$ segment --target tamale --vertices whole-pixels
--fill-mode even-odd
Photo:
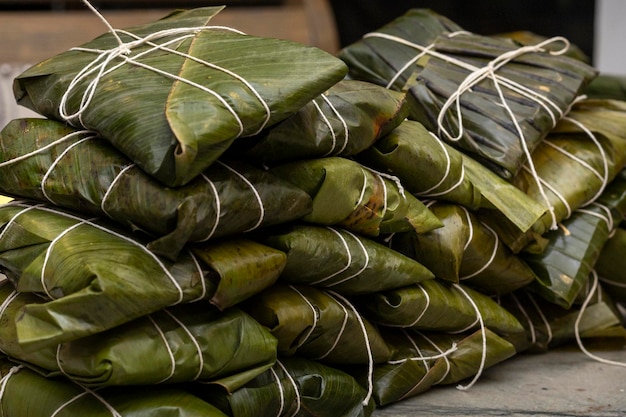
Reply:
[[[346,72],[345,64],[337,58],[321,50],[291,41],[251,36],[231,28],[208,26],[209,22],[223,7],[208,7],[174,12],[158,21],[107,33],[83,45],[52,57],[30,68],[15,79],[14,90],[17,102],[47,117],[99,132],[151,176],[168,186],[184,185],[211,165],[238,137],[254,135],[291,115],[343,78]]]
[[[184,187],[170,188],[164,186],[146,174],[110,144],[93,132],[76,130],[59,122],[43,119],[23,119],[10,122],[0,133],[0,191],[4,193],[47,202],[76,211],[87,212],[102,217],[109,217],[132,230],[138,229],[154,235],[154,240],[148,243],[149,250],[174,260],[186,242],[198,242],[252,230],[269,225],[291,221],[309,212],[311,208],[311,199],[305,192],[265,171],[237,161],[218,161]]]
[[[299,284],[306,284],[322,288],[327,288],[342,294],[351,295],[376,292],[401,287],[434,278],[432,272],[416,261],[373,240],[337,228],[301,225],[296,225],[289,227],[283,227],[266,230],[258,239],[263,244],[285,252],[287,256],[287,262],[279,280]]]
[[[335,225],[350,231],[368,236],[412,230],[423,232],[442,226],[440,222],[420,200],[405,191],[401,183],[374,171],[354,161],[339,157],[328,157],[288,163],[274,167],[270,172],[294,184],[308,193],[313,201],[311,212],[301,218],[305,221],[328,226]]]

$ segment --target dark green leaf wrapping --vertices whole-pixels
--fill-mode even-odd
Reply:
[[[108,143],[90,132],[81,133],[59,122],[43,119],[26,119],[10,122],[0,133],[0,173],[0,192],[53,203],[66,208],[112,218],[130,229],[140,229],[155,235],[155,240],[147,245],[153,252],[174,259],[187,241],[202,241],[293,220],[309,212],[311,203],[308,195],[288,182],[279,179],[265,171],[237,162],[218,162],[184,187],[167,188],[147,175]]]
[[[603,74],[599,74],[589,85],[584,92],[589,98],[596,99],[626,100],[626,76]]]
[[[237,137],[255,134],[262,127],[268,127],[286,118],[343,78],[346,71],[344,62],[326,52],[290,41],[245,35],[234,31],[214,28],[180,34],[157,37],[151,42],[166,45],[171,49],[195,59],[160,49],[141,55],[154,48],[147,42],[131,49],[131,53],[123,56],[177,77],[178,79],[115,58],[107,67],[120,66],[113,71],[105,72],[96,85],[92,99],[82,111],[80,125],[100,133],[149,174],[168,186],[184,185],[211,165],[232,143]],[[74,77],[97,58],[98,54],[81,50],[70,50],[32,67],[16,78],[14,91],[18,102],[49,118],[62,120],[59,107]],[[165,29],[196,28],[203,26],[222,8],[199,8],[173,13],[162,20],[127,29],[138,36],[144,37]],[[89,74],[68,93],[67,109],[70,113],[77,112],[88,84],[95,79],[94,74]],[[81,47],[108,51],[119,46],[112,34],[107,33]],[[241,77],[248,85],[236,77],[208,65],[219,66]],[[135,40],[128,35],[119,34],[124,42]]]
[[[403,288],[360,297],[357,304],[365,317],[379,324],[392,327],[408,327],[421,330],[432,330],[448,332],[465,331],[478,328],[479,321],[474,304],[478,309],[485,326],[501,335],[520,333],[523,329],[517,319],[487,296],[461,284],[449,284],[439,280],[427,280],[418,284]]]
[[[517,173],[527,158],[522,141],[531,152],[570,105],[579,93],[596,74],[593,68],[575,59],[534,51],[517,56],[504,65],[494,65],[496,75],[523,86],[533,94],[547,98],[551,104],[540,103],[499,82],[501,89],[497,89],[489,73],[460,95],[460,116],[454,104],[446,112],[441,124],[452,136],[448,139],[483,162],[507,180]],[[392,35],[425,48],[432,44],[431,51],[445,55],[446,59],[427,53],[420,57],[420,49],[396,41],[369,35],[342,50],[339,55],[349,65],[351,77],[385,85],[391,82],[394,89],[409,88],[411,108],[410,118],[421,122],[432,132],[439,132],[438,118],[446,101],[456,93],[462,83],[475,71],[486,66],[489,62],[521,47],[509,40],[469,34],[448,20],[428,10],[414,9],[378,30],[378,33]],[[508,112],[502,105],[503,99],[514,115],[524,137],[521,137]],[[459,140],[453,139],[459,133]],[[452,63],[456,59],[460,64]]]
[[[434,278],[433,274],[421,264],[377,242],[351,233],[344,230],[327,227],[296,225],[292,227],[270,230],[259,238],[262,243],[287,253],[287,263],[279,279],[297,284],[307,284],[318,287],[331,289],[342,294],[351,295],[376,292],[408,285]]]
[[[20,417],[56,416],[61,417],[86,416],[93,417],[110,417],[114,415],[122,417],[155,417],[155,410],[167,410],[178,417],[228,417],[223,412],[207,402],[181,389],[161,386],[139,387],[111,387],[94,391],[63,379],[52,379],[46,378],[28,369],[15,367],[7,360],[0,360],[0,375],[5,383],[0,400],[0,414],[5,416]]]
[[[228,394],[213,387],[196,385],[189,389],[199,397],[212,402],[231,417],[249,417],[268,416],[287,417],[296,415],[300,417],[369,417],[374,412],[375,404],[373,400],[364,405],[367,394],[366,390],[355,381],[353,377],[341,371],[319,363],[301,358],[280,358],[277,364],[270,370],[261,375],[242,388],[232,393]]]
[[[439,220],[415,197],[399,188],[399,184],[353,161],[339,157],[329,157],[284,164],[273,168],[270,172],[294,184],[308,193],[313,201],[312,211],[301,218],[306,221],[323,225],[336,225],[353,232],[369,236],[412,230],[421,233],[441,226]]]
[[[626,303],[626,274],[623,272],[626,271],[626,229],[622,228],[617,228],[612,236],[605,244],[595,265],[595,269],[599,276],[604,289],[611,294],[612,298],[619,302]]]
[[[206,302],[199,302],[163,310],[95,335],[59,345],[28,352],[21,349],[17,340],[15,321],[24,305],[42,303],[41,299],[32,294],[14,292],[11,285],[0,286],[0,304],[5,305],[0,316],[0,350],[14,358],[42,368],[55,374],[63,374],[75,381],[89,386],[132,385],[185,382],[194,380],[215,381],[224,378],[239,381],[240,386],[272,366],[276,358],[276,340],[267,330],[246,314],[234,308],[221,313]]]
[[[380,363],[389,359],[391,352],[375,326],[362,317],[346,299],[336,293],[324,291],[308,286],[277,284],[246,301],[242,308],[263,325],[269,328],[271,332],[278,340],[278,353],[284,355],[294,355],[331,364],[366,364],[371,362]]]
[[[407,233],[395,234],[391,242],[391,247],[416,260],[431,270],[437,278],[455,283],[460,282],[478,289],[483,293],[493,295],[506,293],[527,285],[535,279],[535,273],[522,259],[511,252],[502,242],[496,233],[482,222],[477,219],[475,215],[462,206],[443,203],[429,205],[430,210],[442,221],[444,227],[423,234]]]
[[[284,267],[285,254],[270,248],[265,248],[271,255],[258,259],[259,243],[247,242],[252,250],[233,243],[226,243],[229,250],[219,249],[217,263],[228,265],[226,270],[207,268],[189,251],[183,252],[176,263],[159,258],[148,250],[143,243],[114,230],[109,226],[54,209],[16,202],[0,207],[0,223],[3,227],[0,237],[0,263],[6,270],[7,276],[16,283],[18,291],[40,293],[50,298],[46,303],[26,305],[17,322],[18,339],[25,349],[31,350],[73,340],[103,331],[171,305],[212,297],[219,291],[231,291],[241,298],[242,281],[256,282],[246,294],[265,288],[257,280],[267,286],[274,282]],[[239,278],[234,282],[227,278],[232,275]],[[210,248],[196,250],[210,252]]]
[[[368,148],[380,138],[392,130],[404,120],[408,114],[404,93],[386,89],[375,84],[351,80],[345,80],[338,83],[322,95],[306,105],[295,114],[269,130],[258,138],[252,138],[249,142],[254,144],[246,153],[246,158],[264,164],[271,164],[315,157],[354,155]]]

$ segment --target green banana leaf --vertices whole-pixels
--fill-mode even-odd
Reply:
[[[336,293],[324,291],[306,285],[290,285],[278,283],[243,303],[241,307],[260,323],[269,328],[271,332],[278,340],[278,355],[289,356],[294,355],[331,364],[364,364],[385,362],[390,358],[391,351],[379,333],[377,328],[365,319],[361,315],[348,300]]]
[[[581,305],[573,305],[569,310],[536,296],[532,292],[525,289],[506,295],[500,299],[500,303],[509,311],[518,318],[525,330],[522,337],[516,335],[510,339],[519,352],[526,351],[532,353],[542,352],[571,342],[576,339],[576,321],[579,320],[578,331],[581,339],[598,338],[621,338],[626,339],[626,329],[623,325],[623,319],[614,302],[601,285],[594,293],[589,303],[581,314]]]
[[[478,311],[485,327],[501,335],[519,333],[524,330],[516,318],[489,297],[462,284],[450,284],[436,279],[426,281],[399,289],[361,296],[355,301],[359,309],[365,317],[382,326],[412,328],[420,330],[426,330],[446,332],[461,332],[478,328],[479,322]]]
[[[428,130],[439,133],[441,138],[462,149],[506,179],[510,179],[518,172],[528,155],[554,126],[560,117],[597,73],[593,68],[575,59],[549,52],[542,48],[522,47],[511,40],[471,34],[444,17],[426,9],[414,9],[339,52],[339,56],[348,64],[350,77],[375,83],[397,90],[408,89],[411,108],[409,118],[423,123]],[[561,50],[564,42],[555,40]]]
[[[585,91],[585,95],[593,99],[603,99],[626,100],[626,76],[621,75],[603,74],[601,73],[589,84]]]
[[[41,304],[30,304],[24,307],[16,323],[19,342],[28,351],[73,340],[104,331],[168,306],[207,298],[216,304],[225,301],[243,299],[274,283],[285,264],[286,254],[254,242],[243,240],[209,244],[195,249],[196,255],[189,251],[182,253],[176,263],[160,258],[149,251],[142,242],[114,229],[110,225],[44,206],[15,202],[0,207],[0,223],[3,227],[0,236],[0,264],[20,292],[32,292],[45,296],[48,300]],[[228,307],[225,302],[217,306],[223,308]]]
[[[265,165],[317,157],[354,155],[368,148],[380,138],[392,130],[406,118],[408,114],[404,93],[389,90],[374,84],[351,80],[344,80],[331,87],[327,92],[307,104],[295,114],[258,137],[249,139],[251,148],[245,152],[246,158]]]
[[[485,294],[494,295],[507,293],[523,287],[534,281],[536,277],[532,269],[518,256],[512,253],[502,242],[497,234],[462,206],[445,203],[437,203],[429,206],[430,210],[442,221],[444,227],[422,234],[408,232],[394,235],[391,244],[392,248],[416,260],[431,270],[438,279],[456,283],[461,282],[476,289]]]
[[[15,79],[14,90],[17,102],[49,118],[68,122],[100,133],[149,174],[168,186],[184,185],[211,165],[238,137],[252,135],[288,117],[343,78],[346,72],[345,64],[335,57],[321,50],[290,41],[252,36],[227,28],[206,26],[223,7],[210,7],[175,12],[160,20],[113,33],[107,33],[81,46],[55,56],[28,69]]]
[[[266,416],[287,417],[291,416],[306,417],[370,417],[375,409],[375,401],[367,401],[368,397],[365,389],[359,385],[353,377],[342,371],[314,361],[294,357],[292,358],[281,358],[273,368],[258,377],[245,386],[231,393],[208,386],[195,385],[189,388],[192,393],[214,404],[228,415],[234,417],[251,417]]]
[[[626,229],[620,227],[614,230],[613,234],[603,247],[599,257],[595,265],[595,269],[599,276],[603,287],[611,296],[616,301],[622,303],[626,303],[626,274],[623,273],[626,271]]]
[[[279,279],[293,284],[307,284],[317,287],[331,289],[341,294],[348,295],[371,293],[401,287],[434,278],[433,274],[421,264],[414,260],[377,242],[337,228],[301,225],[266,230],[258,239],[261,243],[287,253],[287,263]]]
[[[517,31],[502,33],[494,35],[492,36],[511,39],[516,42],[522,45],[529,46],[535,45],[549,39],[545,36],[534,33],[530,31],[522,30]],[[562,54],[564,55],[589,64],[590,63],[590,59],[581,48],[574,44],[570,44],[568,49]],[[544,47],[548,51],[559,52],[559,45],[549,44]]]
[[[422,233],[441,226],[439,220],[428,210],[426,206],[410,193],[406,193],[400,184],[351,160],[339,157],[327,157],[283,164],[271,169],[271,173],[291,182],[308,193],[313,200],[312,211],[301,219],[305,221],[323,225],[336,225],[353,232],[369,236],[412,230]]]
[[[483,354],[483,339],[481,330],[468,334],[448,334],[440,332],[423,332],[401,329],[396,330],[387,329],[380,331],[394,350],[394,355],[388,363],[375,366],[373,376],[373,396],[378,406],[382,407],[421,394],[436,385],[456,383],[478,374]],[[491,367],[515,355],[515,348],[507,341],[488,329],[485,329],[486,347],[484,369]],[[349,370],[362,383],[366,378],[366,373],[362,370]]]
[[[297,219],[310,211],[311,201],[307,194],[286,181],[281,180],[265,171],[234,161],[215,163],[200,176],[183,187],[167,188],[144,173],[106,141],[92,132],[76,130],[62,123],[45,119],[22,119],[10,122],[0,134],[0,191],[7,194],[49,202],[72,210],[91,213],[101,217],[109,217],[130,229],[141,229],[156,237],[147,247],[157,254],[174,259],[188,241],[203,241]]]
[[[8,283],[0,286],[0,319],[3,325],[0,329],[0,350],[13,358],[30,365],[34,365],[50,372],[50,375],[64,375],[74,381],[87,386],[141,385],[184,382],[196,380],[215,381],[225,378],[244,384],[273,365],[276,358],[276,340],[268,331],[249,316],[236,308],[229,309],[222,313],[205,301],[198,302],[163,310],[95,335],[59,345],[38,349],[32,352],[23,351],[18,342],[15,323],[23,306],[43,302],[36,294],[18,293]]]
[[[542,182],[542,188],[538,187],[536,179],[527,165],[513,180],[513,184],[537,202],[553,208],[533,225],[532,230],[524,234],[496,213],[491,218],[490,224],[503,238],[512,249],[517,252],[534,243],[537,237],[554,228],[554,224],[570,217],[573,211],[597,199],[606,187],[626,165],[626,103],[612,100],[583,100],[574,105],[571,112],[562,120],[546,139],[542,141],[533,153],[532,158],[535,171]]]
[[[228,417],[214,406],[179,388],[161,386],[113,387],[97,390],[93,390],[63,379],[48,379],[33,371],[13,364],[5,360],[0,360],[0,371],[2,390],[0,394],[0,415],[15,417],[71,417],[78,416],[101,417],[164,417],[174,415],[178,417]]]

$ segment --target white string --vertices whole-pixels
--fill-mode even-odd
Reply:
[[[0,381],[0,404],[1,406],[8,382],[11,377],[16,374],[22,369],[25,367],[23,365],[19,365],[17,366],[11,367],[9,371]],[[1,412],[3,417],[4,417],[4,408],[0,406],[0,414]],[[11,417],[13,416],[9,416],[7,417]]]
[[[451,368],[451,364],[449,359],[447,355],[442,357],[444,359],[446,366],[446,371],[442,376],[440,379],[433,383],[433,385],[436,385],[440,383],[447,377],[450,372]],[[443,353],[443,350],[434,342],[424,334],[420,332],[416,331],[418,334],[434,347],[438,352]]]
[[[420,361],[433,360],[441,358],[449,355],[458,350],[458,347],[456,343],[453,343],[451,347],[447,350],[436,355],[428,356],[421,356],[405,358],[398,360],[388,361],[387,364],[401,364],[410,361]]]
[[[230,171],[236,175],[244,181],[252,191],[256,199],[259,206],[260,212],[259,218],[256,224],[250,228],[243,232],[249,232],[259,227],[262,223],[264,219],[265,214],[265,210],[264,206],[263,201],[258,191],[250,181],[242,174],[226,164],[218,160],[216,162],[223,166]]]
[[[474,233],[473,223],[468,210],[463,206],[459,206],[463,211],[465,215],[467,221],[468,227],[468,237],[464,245],[463,250],[465,252],[471,243],[473,239]]]
[[[430,304],[430,296],[423,286],[421,284],[417,284],[417,285],[424,295],[425,299],[425,304],[423,310],[419,313],[417,317],[412,323],[405,327],[413,327],[417,325],[425,314],[429,308]],[[406,326],[401,326],[404,327]]]
[[[169,48],[166,46],[195,36],[198,32],[211,29],[221,29],[243,34],[243,32],[223,26],[208,26],[168,29],[152,33],[142,38],[126,31],[114,29],[98,11],[85,0],[84,1],[96,16],[102,20],[117,41],[118,46],[109,50],[100,50],[84,48],[72,48],[72,50],[94,53],[98,54],[96,58],[84,67],[74,78],[70,83],[59,104],[59,113],[63,120],[70,122],[77,117],[82,125],[82,115],[93,99],[99,82],[104,76],[127,63],[143,68],[177,81],[190,85],[215,97],[232,115],[239,126],[238,138],[243,133],[244,129],[242,120],[226,100],[213,90],[189,80],[142,63],[135,60],[142,56],[158,50],[181,56],[185,58],[222,72],[236,79],[244,84],[260,102],[266,113],[265,119],[259,129],[251,135],[255,135],[265,128],[271,116],[271,112],[268,105],[255,88],[245,79],[232,71],[181,52]],[[78,110],[72,114],[67,113],[66,105],[73,90],[84,80],[96,71],[96,77],[88,83],[81,100]],[[147,44],[153,48],[137,54],[134,59],[129,57],[133,49]],[[151,41],[181,34],[181,36],[161,44],[156,44]],[[136,40],[124,43],[118,35],[118,31]],[[108,64],[119,58],[123,61],[107,70]]]
[[[296,406],[296,410],[292,413],[291,417],[293,417],[297,416],[301,408],[301,395],[297,384],[283,364],[278,360],[276,362],[282,369],[288,379],[292,385],[294,389],[295,393]]]
[[[536,335],[535,328],[534,324],[526,311],[515,294],[512,293],[511,296],[516,305],[522,314],[525,318],[528,324],[531,338],[531,344],[533,345],[535,344],[537,340]]]
[[[368,372],[367,379],[368,385],[367,390],[367,394],[362,403],[364,406],[368,404],[373,394],[373,383],[374,361],[371,345],[363,319],[352,303],[341,295],[333,291],[328,291],[329,294],[335,298],[337,298],[344,303],[352,310],[364,336],[365,344],[368,360]]]
[[[480,328],[482,339],[482,352],[480,365],[478,370],[473,379],[465,386],[461,385],[457,385],[457,389],[464,391],[470,389],[478,380],[482,374],[485,367],[486,362],[487,350],[487,342],[486,327],[485,327],[482,315],[477,305],[470,295],[458,284],[451,284],[464,295],[471,304],[475,311],[480,324]]]
[[[349,318],[349,314],[345,306],[341,303],[337,303],[342,309],[344,313],[344,318],[341,326],[335,338],[335,340],[329,349],[324,354],[313,359],[317,360],[321,360],[327,357],[331,353],[332,353],[338,344],[346,329]]]
[[[273,367],[269,369],[272,375],[272,376],[276,382],[278,387],[279,397],[279,403],[280,405],[276,417],[281,417],[285,406],[285,393],[280,379]]]
[[[626,282],[621,282],[613,280],[603,277],[599,277],[599,280],[604,283],[613,286],[621,288],[626,288]],[[1,313],[0,315],[1,317]]]
[[[360,207],[364,199],[365,193],[367,186],[367,175],[366,170],[362,167],[361,167],[363,175],[363,184],[362,188],[361,193],[358,200],[355,205],[355,207]]]
[[[332,125],[327,117],[315,100],[312,100],[311,102],[321,116],[322,120],[327,127],[331,136],[331,146],[330,150],[326,153],[321,156],[323,157],[330,156],[334,152],[336,145],[336,134]]]
[[[291,285],[287,286],[299,295],[305,302],[313,312],[313,323],[307,332],[305,336],[300,338],[300,340],[295,347],[296,350],[303,346],[308,340],[316,328],[319,320],[318,313],[315,307],[298,289]]]
[[[549,210],[552,218],[552,226],[549,228],[552,230],[556,230],[555,225],[557,221],[554,206],[550,204],[545,193],[544,187],[549,189],[561,202],[564,206],[567,212],[566,219],[570,217],[572,212],[571,208],[567,200],[556,188],[546,181],[537,175],[533,174],[531,169],[524,165],[522,169],[530,174],[537,182],[540,193],[545,200],[546,204],[551,205]]]
[[[326,103],[330,108],[331,110],[339,120],[344,130],[344,141],[343,145],[337,154],[341,154],[347,146],[349,142],[349,130],[346,121],[340,113],[326,96],[322,93],[321,97]],[[334,151],[334,145],[333,148]]]
[[[198,242],[203,242],[207,241],[212,237],[216,230],[220,221],[221,213],[221,201],[216,187],[214,183],[203,173],[199,174],[209,185],[214,195],[216,207],[215,212],[216,216],[215,221],[212,228],[207,236]]]
[[[493,235],[494,239],[494,245],[491,256],[483,266],[476,271],[470,274],[465,275],[459,278],[459,280],[464,280],[472,278],[476,276],[486,270],[493,262],[496,256],[499,246],[499,237],[495,231],[490,227],[486,224],[482,222],[479,223],[485,228]]]
[[[73,403],[86,395],[90,395],[97,399],[111,414],[114,417],[124,417],[116,411],[114,407],[103,398],[94,391],[80,384],[75,381],[72,381],[84,391],[79,393],[62,404],[49,416],[51,417],[55,417],[67,407]]]
[[[406,198],[405,191],[400,179],[396,176],[386,173],[378,171],[370,167],[362,166],[364,168],[370,171],[381,178],[382,183],[385,190],[385,208],[381,217],[384,217],[384,213],[386,212],[387,201],[386,194],[386,184],[382,178],[385,178],[395,183],[395,184],[398,189],[398,191],[405,200]]]
[[[199,301],[205,298],[207,294],[207,288],[206,281],[204,278],[204,274],[200,263],[197,258],[192,251],[188,249],[187,252],[189,254],[197,269],[198,274],[202,287],[202,292],[197,298],[188,302],[190,303]]]
[[[27,212],[36,208],[42,207],[40,204],[38,205],[27,206],[18,212],[7,222],[6,222],[4,226],[0,232],[0,241],[2,241],[7,233],[11,225],[16,221],[18,217]],[[9,207],[9,206],[13,207],[24,207],[24,204],[18,201],[11,201],[4,206]]]
[[[345,230],[345,232],[353,238],[357,243],[360,247],[363,252],[365,258],[365,262],[363,266],[356,272],[335,282],[328,284],[327,287],[332,287],[343,283],[357,277],[367,269],[369,265],[370,259],[369,254],[362,241],[355,235],[349,231]]]
[[[598,287],[598,276],[595,270],[592,270],[591,272],[593,279],[593,284],[591,289],[588,295],[582,305],[576,319],[574,326],[574,330],[576,340],[579,347],[584,354],[590,358],[599,362],[605,364],[623,367],[626,367],[626,363],[605,359],[593,354],[586,349],[582,341],[580,334],[580,330],[579,326],[585,311],[592,298]]]
[[[533,305],[535,309],[538,313],[546,329],[547,335],[547,339],[545,343],[547,347],[551,342],[553,338],[553,333],[549,322],[543,312],[534,298],[527,290],[526,295]]]
[[[18,292],[14,290],[7,297],[0,305],[0,321],[9,305],[19,296]],[[0,349],[0,353],[1,352],[5,354],[4,350]]]
[[[309,283],[309,285],[315,286],[325,282],[347,270],[352,264],[352,255],[349,247],[345,239],[340,232],[330,227],[325,227],[338,236],[341,241],[346,251],[347,258],[347,264],[341,269],[327,276],[315,281]]]
[[[460,179],[454,184],[446,190],[435,193],[431,193],[435,190],[445,182],[450,174],[451,170],[451,157],[447,149],[442,141],[432,132],[428,131],[429,134],[434,138],[436,143],[441,147],[444,153],[446,160],[446,167],[444,173],[442,177],[437,183],[426,190],[420,191],[417,195],[421,196],[434,197],[438,196],[443,195],[450,192],[462,184],[465,176],[465,169],[464,164],[461,164],[461,172]]]
[[[201,377],[204,367],[204,358],[203,351],[197,339],[186,325],[171,312],[167,309],[162,310],[169,316],[178,324],[191,340],[196,350],[198,361],[198,370],[196,374],[193,379],[194,381]]]
[[[579,212],[594,216],[603,220],[606,222],[608,230],[612,232],[615,226],[615,222],[611,210],[607,206],[593,201],[592,205],[598,208],[606,213],[606,216],[603,216],[602,214],[594,212],[590,210],[584,209],[577,209],[577,212]]]
[[[170,371],[169,375],[164,378],[160,381],[156,383],[158,384],[163,383],[171,379],[175,375],[176,369],[176,361],[174,353],[171,347],[168,342],[167,338],[165,334],[158,324],[153,318],[152,315],[147,315],[147,317],[150,321],[158,333],[165,347],[169,357],[170,361]]]
[[[113,218],[108,212],[105,208],[106,203],[113,189],[123,175],[129,170],[136,166],[132,163],[121,170],[115,177],[105,192],[103,196],[100,205],[100,210],[110,218]]]

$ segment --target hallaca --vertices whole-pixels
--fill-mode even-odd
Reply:
[[[442,139],[454,144],[485,164],[503,177],[509,179],[516,174],[542,138],[550,131],[597,72],[593,68],[577,60],[562,55],[570,44],[563,38],[552,38],[531,46],[522,46],[509,39],[482,36],[466,32],[459,25],[429,10],[413,9],[374,32],[366,34],[361,40],[344,48],[339,55],[348,65],[350,77],[375,83],[397,90],[408,89],[411,107],[409,118],[422,122],[427,129],[438,134]],[[558,51],[548,51],[546,46],[552,44],[558,45]]]
[[[50,379],[22,366],[0,359],[0,415],[15,417],[71,417],[78,416],[101,417],[154,417],[163,415],[157,410],[167,410],[168,414],[180,417],[228,417],[221,410],[180,388],[161,386],[111,387],[100,390],[93,390],[76,383],[61,379]]]
[[[18,119],[9,123],[0,133],[0,189],[3,193],[47,202],[73,210],[92,213],[101,217],[110,217],[131,230],[138,229],[154,235],[154,240],[148,243],[148,249],[174,260],[186,242],[198,242],[252,230],[265,226],[295,220],[311,210],[311,198],[303,191],[263,170],[236,161],[218,161],[184,187],[170,188],[164,186],[146,174],[110,144],[93,132],[73,129],[60,122],[43,119]]]
[[[375,241],[338,228],[303,225],[295,225],[266,230],[259,238],[261,243],[287,253],[286,266],[278,279],[295,284],[306,284],[317,287],[330,289],[344,295],[351,295],[376,292],[405,286],[434,278],[433,273],[416,261]]]
[[[344,80],[333,86],[329,90],[307,104],[295,114],[257,137],[238,142],[251,147],[245,153],[245,158],[258,163],[268,165],[284,162],[317,157],[354,155],[368,148],[380,138],[384,136],[404,120],[408,114],[404,93],[393,91],[371,83],[351,80]]]
[[[158,21],[122,30],[113,30],[81,46],[55,56],[30,68],[16,78],[13,89],[18,103],[47,117],[99,132],[151,176],[168,186],[178,186],[186,184],[210,166],[238,137],[254,135],[288,117],[343,78],[346,72],[345,64],[337,58],[321,50],[290,41],[246,35],[235,29],[207,25],[223,7],[209,7],[175,12]]]
[[[280,358],[275,366],[243,387],[231,393],[221,390],[216,387],[196,385],[189,388],[190,392],[214,404],[231,417],[253,417],[266,416],[287,417],[291,416],[308,417],[369,417],[374,412],[375,402],[369,400],[367,391],[350,375],[342,371],[317,362],[299,358]]]
[[[148,250],[142,242],[102,222],[44,206],[15,202],[0,207],[0,223],[3,227],[0,236],[0,263],[9,279],[15,283],[18,291],[41,294],[47,299],[44,303],[26,305],[16,323],[19,342],[28,351],[73,340],[106,330],[168,306],[205,299],[222,308],[235,304],[275,282],[285,263],[285,255],[280,251],[246,240],[213,243],[181,253],[176,263],[160,258]]]
[[[389,359],[391,351],[376,327],[361,315],[351,302],[344,297],[334,292],[325,291],[304,285],[277,284],[244,302],[241,307],[263,325],[269,328],[271,332],[278,340],[278,355],[301,357],[321,361],[328,364],[366,364],[383,362]]]
[[[305,221],[323,225],[335,225],[357,233],[369,236],[412,230],[423,232],[442,226],[440,222],[421,201],[409,193],[405,193],[401,184],[352,160],[339,157],[327,157],[283,164],[275,167],[270,172],[294,184],[308,193],[313,201],[311,212],[301,218]]]
[[[495,231],[482,222],[472,213],[463,206],[444,203],[436,203],[429,206],[430,210],[441,220],[444,226],[427,233],[419,234],[408,232],[394,235],[391,241],[392,248],[416,260],[431,270],[438,279],[456,283],[460,282],[491,295],[507,293],[525,286],[534,281],[536,277],[532,269],[518,256],[514,254],[504,245]]]
[[[14,359],[31,366],[35,365],[50,375],[64,375],[74,381],[87,386],[142,385],[184,382],[198,380],[216,382],[227,379],[231,385],[241,386],[273,365],[276,358],[276,339],[261,325],[239,309],[231,308],[222,313],[205,301],[165,309],[101,333],[56,346],[45,347],[31,352],[25,351],[19,346],[15,326],[15,322],[23,306],[43,302],[38,296],[27,293],[18,293],[7,283],[0,288],[0,350]]]

